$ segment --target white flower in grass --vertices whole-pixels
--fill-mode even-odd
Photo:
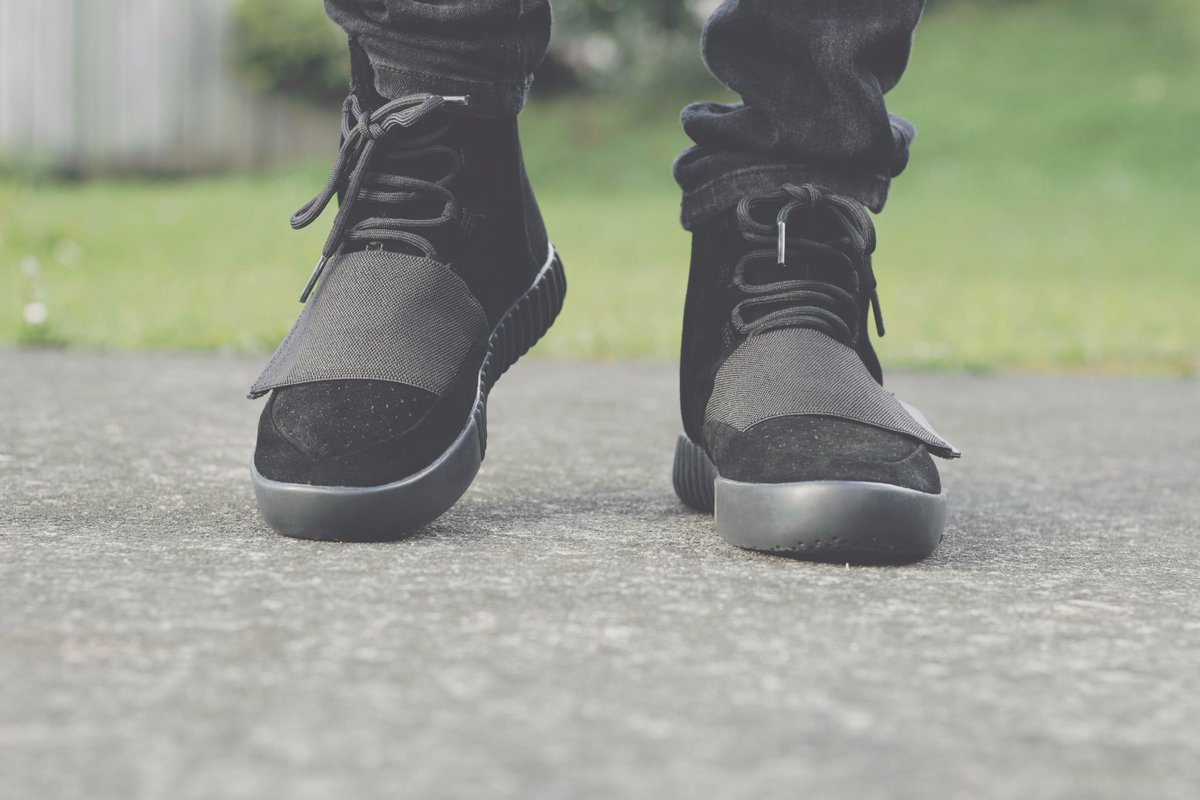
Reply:
[[[44,324],[48,318],[48,310],[46,304],[40,301],[32,301],[25,305],[23,311],[23,319],[28,325],[37,326]]]
[[[599,72],[609,72],[615,67],[620,56],[620,49],[617,43],[612,37],[601,34],[592,34],[582,38],[578,51],[580,59],[588,69]]]
[[[55,249],[55,258],[61,263],[69,267],[74,267],[78,266],[82,258],[83,250],[81,246],[72,240],[64,239],[59,243]]]

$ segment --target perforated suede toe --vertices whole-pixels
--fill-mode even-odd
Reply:
[[[271,416],[275,430],[296,447],[310,457],[321,458],[357,451],[373,444],[398,438],[416,426],[436,401],[436,396],[428,391],[400,384],[380,381],[325,381],[291,387],[278,391],[274,398]]]
[[[434,461],[459,435],[475,395],[471,380],[459,380],[455,391],[441,398],[423,390],[385,381],[325,381],[280,389],[273,392],[261,415],[254,466],[261,476],[278,482],[330,486],[378,486],[413,475]]]
[[[744,431],[716,422],[707,422],[704,432],[707,448],[720,474],[730,480],[752,483],[786,483],[827,480],[884,483],[934,494],[941,493],[939,472],[924,445],[907,436],[860,423],[826,416],[805,415],[772,418],[759,423]]]

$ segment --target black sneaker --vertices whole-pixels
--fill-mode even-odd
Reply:
[[[561,308],[566,286],[562,267],[548,239],[524,170],[515,119],[481,119],[454,112],[470,98],[418,95],[388,101],[374,93],[371,73],[360,53],[355,55],[354,82],[344,109],[342,144],[330,180],[320,194],[293,217],[294,228],[312,223],[336,194],[341,203],[320,262],[303,294],[304,311],[251,391],[252,398],[271,393],[261,417],[251,473],[260,509],[270,526],[291,537],[334,540],[398,539],[450,509],[472,482],[486,450],[486,400],[494,381],[546,332]]]
[[[673,481],[680,499],[693,508],[714,514],[720,536],[740,547],[815,560],[864,563],[913,561],[930,554],[941,540],[946,510],[938,472],[929,454],[954,458],[960,454],[930,428],[924,418],[883,389],[881,371],[866,329],[871,315],[883,335],[871,260],[876,238],[869,214],[860,204],[810,185],[787,186],[773,193],[744,199],[736,209],[695,230],[683,333],[681,397],[685,432],[678,441]]]

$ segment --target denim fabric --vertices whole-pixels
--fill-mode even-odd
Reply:
[[[416,92],[471,96],[471,113],[487,116],[512,116],[521,111],[534,71],[546,54],[551,32],[551,10],[547,0],[324,0],[327,14],[364,48],[376,73],[376,88],[384,97],[393,98]]]
[[[708,20],[701,45],[706,63],[715,76],[743,98],[740,104],[696,103],[683,111],[683,125],[695,146],[678,158],[674,173],[684,193],[683,223],[690,228],[733,206],[742,195],[769,191],[784,183],[814,183],[853,198],[878,212],[883,207],[891,179],[905,168],[915,131],[910,122],[887,113],[883,95],[896,85],[907,64],[914,32],[925,0],[726,0]]]
[[[856,199],[876,211],[884,206],[891,178],[904,170],[915,131],[911,123],[887,112],[883,95],[897,83],[905,68],[925,0],[725,0],[706,23],[702,44],[703,59],[715,76],[743,98],[738,104],[697,103],[683,110],[683,126],[694,145],[676,161],[674,172],[683,193],[682,221],[689,229],[731,208],[744,194],[768,192],[783,183],[814,183]],[[416,91],[471,95],[472,112],[493,117],[519,113],[533,73],[547,50],[550,34],[549,0],[325,0],[329,15],[362,44],[375,68],[377,89],[389,98]]]

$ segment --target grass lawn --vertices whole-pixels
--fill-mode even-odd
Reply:
[[[919,34],[911,71],[890,98],[891,108],[912,118],[921,131],[909,171],[895,183],[888,211],[881,217],[877,272],[890,333],[880,344],[885,363],[909,367],[967,369],[1089,370],[1116,373],[1193,375],[1200,371],[1200,194],[1200,39],[1138,6],[1069,4],[955,8],[928,16]],[[289,231],[287,218],[323,181],[325,164],[280,173],[178,182],[103,182],[75,185],[0,181],[0,342],[261,351],[272,349],[299,311],[295,298],[319,251],[328,220],[300,234]],[[672,357],[676,351],[689,241],[676,224],[678,201],[669,166],[686,141],[677,126],[677,101],[637,105],[578,99],[531,106],[523,123],[528,159],[552,233],[567,263],[571,291],[563,318],[537,353],[568,357]],[[45,304],[46,321],[31,325],[23,315],[34,300]]]

